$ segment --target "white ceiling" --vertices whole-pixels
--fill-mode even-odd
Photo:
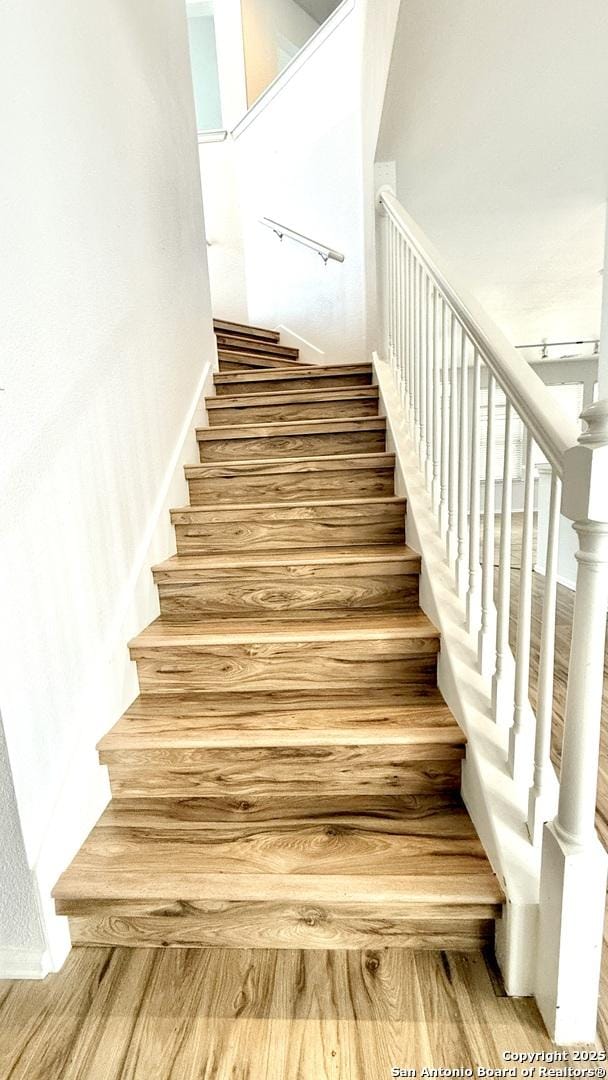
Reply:
[[[300,7],[320,24],[324,22],[328,17],[338,6],[340,0],[295,0]]]

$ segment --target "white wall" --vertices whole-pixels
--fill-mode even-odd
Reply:
[[[247,289],[243,235],[243,225],[239,187],[235,167],[236,147],[230,138],[222,142],[202,143],[199,148],[208,243],[208,255],[213,317],[248,323]]]
[[[298,51],[318,28],[319,23],[306,12],[293,0],[242,0],[242,12],[248,104],[252,105],[283,68],[280,59],[281,42],[287,44]]]
[[[608,8],[604,0],[535,0],[512,0],[504,5],[478,0],[403,0],[378,151],[378,160],[397,160],[398,196],[440,251],[454,263],[488,311],[513,343],[598,337],[599,330],[604,208],[608,185]]]
[[[7,0],[0,9],[0,124],[5,166],[0,175],[0,269],[3,315],[0,325],[0,596],[0,703],[30,880],[39,891],[52,964],[60,964],[67,942],[65,921],[53,917],[49,888],[91,826],[108,793],[105,771],[96,765],[95,743],[137,691],[125,644],[158,610],[148,565],[174,549],[167,508],[186,497],[180,461],[194,458],[194,415],[214,351],[185,11],[171,0],[108,0],[103,4]]]
[[[284,72],[285,84],[236,136],[236,164],[242,213],[249,316],[251,323],[280,327],[285,339],[301,345],[304,358],[330,363],[364,359],[365,299],[362,163],[358,92],[359,80],[357,24],[353,12],[335,13],[336,28],[294,73]],[[345,254],[345,263],[329,262],[326,267],[316,252],[287,240],[282,241],[258,223],[264,215]]]

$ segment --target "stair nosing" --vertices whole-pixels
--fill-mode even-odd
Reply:
[[[319,432],[314,432],[310,434],[322,434],[326,430],[332,432],[328,425],[337,424],[361,425],[375,422],[375,426],[370,426],[367,430],[380,430],[386,427],[386,418],[379,416],[361,416],[359,417],[346,417],[312,418],[296,420],[264,421],[252,424],[237,423],[213,428],[209,427],[197,428],[196,433],[197,441],[211,441],[226,437],[230,431],[248,429],[247,437],[255,437],[255,435],[250,436],[249,432],[258,429],[266,429],[274,427],[293,427],[299,425],[323,425],[323,430]],[[272,432],[265,437],[273,437]]]
[[[305,455],[293,457],[235,459],[222,462],[203,462],[185,465],[184,467],[186,478],[190,475],[197,475],[204,469],[232,469],[242,467],[253,467],[257,469],[266,466],[272,466],[277,471],[277,467],[282,466],[287,474],[299,471],[285,467],[299,464],[312,466],[310,471],[324,471],[315,467],[321,462],[333,462],[360,461],[362,468],[368,467],[383,469],[394,467],[396,460],[395,454],[388,451],[372,451],[365,453],[326,455]],[[384,459],[382,463],[375,466],[370,465],[370,459]]]
[[[224,568],[240,569],[250,565],[263,567],[276,566],[298,566],[330,564],[347,566],[351,563],[368,563],[372,566],[376,563],[405,561],[410,563],[419,562],[422,556],[405,544],[399,545],[386,545],[385,553],[379,544],[371,555],[371,547],[358,549],[354,547],[347,550],[326,548],[316,549],[297,549],[293,551],[264,552],[256,553],[238,552],[233,555],[174,555],[152,567],[153,572],[167,572],[181,569],[186,572],[190,569],[208,569],[212,571]],[[199,566],[185,567],[181,560],[199,562]]]
[[[285,390],[272,392],[262,391],[239,395],[212,396],[206,398],[206,409],[213,411],[225,408],[256,407],[272,407],[273,405],[308,404],[326,401],[336,403],[342,400],[347,401],[354,401],[370,399],[377,400],[379,396],[378,388],[371,386],[365,387],[326,387],[318,389],[304,388],[299,391]]]

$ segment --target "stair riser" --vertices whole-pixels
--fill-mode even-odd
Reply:
[[[333,472],[309,472],[225,477],[216,479],[188,479],[190,505],[249,502],[272,502],[282,500],[289,502],[308,499],[346,498],[390,496],[394,494],[394,467],[383,469],[337,470]]]
[[[208,414],[210,428],[217,428],[227,425],[288,422],[309,419],[325,419],[376,416],[378,412],[378,403],[376,398],[292,403],[212,409]]]
[[[229,350],[233,352],[243,352],[251,354],[259,354],[298,361],[299,349],[283,346],[279,344],[257,339],[252,337],[245,339],[239,335],[232,335],[218,332],[216,335],[218,351]]]
[[[327,690],[363,687],[436,685],[436,639],[411,641],[282,642],[255,645],[232,644],[197,647],[165,647],[132,650],[132,657],[136,659],[141,692],[184,689],[228,692],[235,690],[285,690],[294,688]]]
[[[392,521],[388,512],[386,521],[376,520],[370,515],[367,519],[362,516],[348,520],[317,514],[317,520],[296,521],[278,520],[264,522],[262,518],[246,520],[228,519],[224,522],[201,524],[177,524],[175,528],[178,554],[197,554],[248,551],[287,551],[296,548],[304,549],[404,543],[404,523],[395,514]]]
[[[334,388],[364,388],[371,385],[371,374],[364,373],[347,375],[330,375],[303,377],[287,377],[275,380],[232,382],[230,384],[216,383],[216,397],[274,392],[295,392],[309,389],[315,391]]]
[[[478,950],[492,942],[494,934],[493,913],[486,918],[468,917],[425,919],[423,914],[416,915],[415,906],[340,904],[330,906],[243,902],[185,905],[180,914],[144,914],[145,906],[140,904],[135,915],[126,915],[121,907],[117,912],[70,917],[70,933],[74,945],[144,947],[308,949],[377,949],[383,947],[461,951]],[[151,903],[146,910],[155,910]]]
[[[316,618],[323,611],[347,618],[352,611],[400,611],[415,610],[418,604],[418,575],[359,576],[349,579],[350,568],[341,567],[342,575],[326,575],[320,570],[299,581],[285,575],[285,570],[262,577],[239,575],[239,580],[225,574],[203,582],[159,583],[161,615],[182,622],[195,621],[217,616],[236,617],[292,618],[297,619]]]
[[[386,439],[385,430],[357,431],[310,434],[224,439],[219,434],[217,439],[207,439],[199,443],[200,456],[201,462],[246,460],[293,457],[314,457],[335,454],[384,452]]]
[[[395,788],[405,795],[431,794],[436,791],[459,790],[463,747],[378,745],[313,747],[290,748],[280,747],[245,749],[238,747],[223,749],[124,752],[106,752],[99,755],[102,762],[108,764],[113,797],[118,798],[192,798],[222,795],[235,798],[261,798],[279,796],[286,792],[293,796],[318,794],[344,796],[366,792],[369,797],[380,796]],[[129,764],[117,764],[107,759],[128,758]]]

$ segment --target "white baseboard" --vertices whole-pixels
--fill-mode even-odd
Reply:
[[[314,365],[328,364],[325,352],[306,339],[303,338],[290,328],[282,324],[278,324],[275,328],[281,335],[281,345],[299,349],[300,353],[300,361]]]
[[[0,947],[0,980],[39,980],[45,978],[49,973],[51,969],[48,952],[44,950],[29,950],[7,947]]]

